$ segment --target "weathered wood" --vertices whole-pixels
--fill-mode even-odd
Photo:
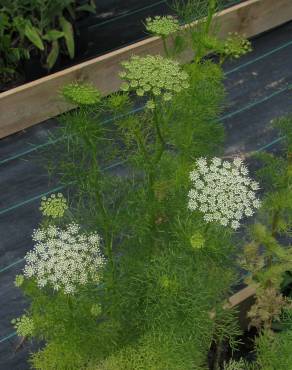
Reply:
[[[249,322],[247,315],[247,314],[251,307],[254,302],[255,298],[256,291],[255,288],[251,287],[246,287],[233,295],[229,298],[228,303],[225,307],[228,308],[236,308],[238,311],[238,318],[240,326],[242,330],[246,330],[248,328]]]
[[[64,84],[74,81],[86,81],[92,83],[105,95],[118,90],[120,83],[118,76],[121,61],[128,59],[132,54],[141,55],[162,53],[163,47],[161,40],[155,36],[145,40],[93,59],[35,81],[23,85],[0,94],[0,138],[26,128],[71,109],[72,107],[62,102],[59,96],[59,90]],[[280,25],[292,19],[292,0],[250,0],[218,13],[215,20],[220,24],[219,34],[222,38],[230,32],[238,32],[251,37]],[[190,61],[191,53],[186,52],[183,58],[184,62]]]
[[[243,302],[255,296],[256,291],[254,288],[250,287],[246,287],[233,295],[229,298],[229,303],[232,308],[237,306],[241,304]]]

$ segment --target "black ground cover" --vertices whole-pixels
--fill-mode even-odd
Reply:
[[[14,276],[21,271],[23,264],[22,257],[31,247],[31,232],[37,225],[40,217],[38,208],[39,200],[44,193],[56,191],[59,185],[57,181],[49,181],[45,171],[32,160],[37,154],[39,146],[47,145],[50,131],[57,125],[57,120],[53,119],[1,140],[0,147],[0,182],[1,186],[0,201],[0,355],[0,369],[9,370],[28,369],[27,356],[32,346],[28,345],[15,353],[14,348],[17,341],[13,334],[14,330],[10,323],[11,319],[22,314],[26,304],[21,292],[13,284]],[[289,86],[292,82],[292,71],[291,67],[292,55],[292,23],[288,23],[253,40],[254,51],[238,61],[225,65],[226,77],[225,84],[228,94],[225,112],[222,117],[227,132],[226,143],[226,155],[245,153],[261,149],[266,146],[272,151],[281,144],[277,133],[271,127],[271,121],[277,117],[292,113],[292,91],[289,91]]]

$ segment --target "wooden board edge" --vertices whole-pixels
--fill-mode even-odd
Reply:
[[[231,296],[228,301],[230,309],[231,308],[233,308],[239,306],[245,301],[254,297],[256,293],[256,292],[255,288],[249,286],[242,289],[238,292]]]

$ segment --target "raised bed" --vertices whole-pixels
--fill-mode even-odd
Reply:
[[[116,91],[120,85],[120,81],[117,75],[121,61],[126,59],[133,54],[140,55],[162,53],[163,47],[161,40],[155,36],[145,40],[64,70],[0,94],[0,138],[21,130],[64,112],[73,107],[60,103],[59,94],[60,87],[69,82],[77,80],[91,82],[105,95]],[[244,34],[248,37],[252,37],[288,21],[292,19],[292,3],[288,0],[278,0],[275,4],[274,0],[249,0],[218,13],[217,19],[220,24],[220,34],[223,38],[230,32],[238,32]],[[190,60],[191,55],[187,52],[184,58],[185,63]],[[195,22],[192,26],[196,26]]]

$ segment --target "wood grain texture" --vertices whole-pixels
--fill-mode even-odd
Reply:
[[[118,74],[120,67],[120,62],[127,59],[133,54],[140,55],[163,53],[163,46],[161,40],[155,36],[145,40],[82,63],[38,80],[23,85],[0,94],[0,138],[7,136],[71,109],[71,106],[61,101],[59,94],[60,88],[65,84],[76,80],[89,82],[93,84],[105,95],[117,91],[120,85]],[[225,36],[230,32],[238,32],[251,37],[280,25],[292,19],[292,0],[249,0],[245,2],[218,13],[215,19],[215,23],[220,25],[218,30],[221,37]],[[182,57],[183,62],[189,61],[193,55],[188,50]],[[195,27],[197,23],[193,23],[191,27]]]
[[[243,331],[247,330],[249,327],[250,321],[247,315],[252,305],[254,304],[256,291],[253,287],[247,287],[242,289],[238,292],[233,295],[229,298],[228,303],[225,307],[226,308],[232,308],[236,310],[238,315],[238,320],[240,327]]]
[[[238,306],[243,303],[243,302],[252,298],[255,296],[256,290],[252,287],[246,287],[241,290],[233,295],[229,298],[229,304],[231,308]]]

